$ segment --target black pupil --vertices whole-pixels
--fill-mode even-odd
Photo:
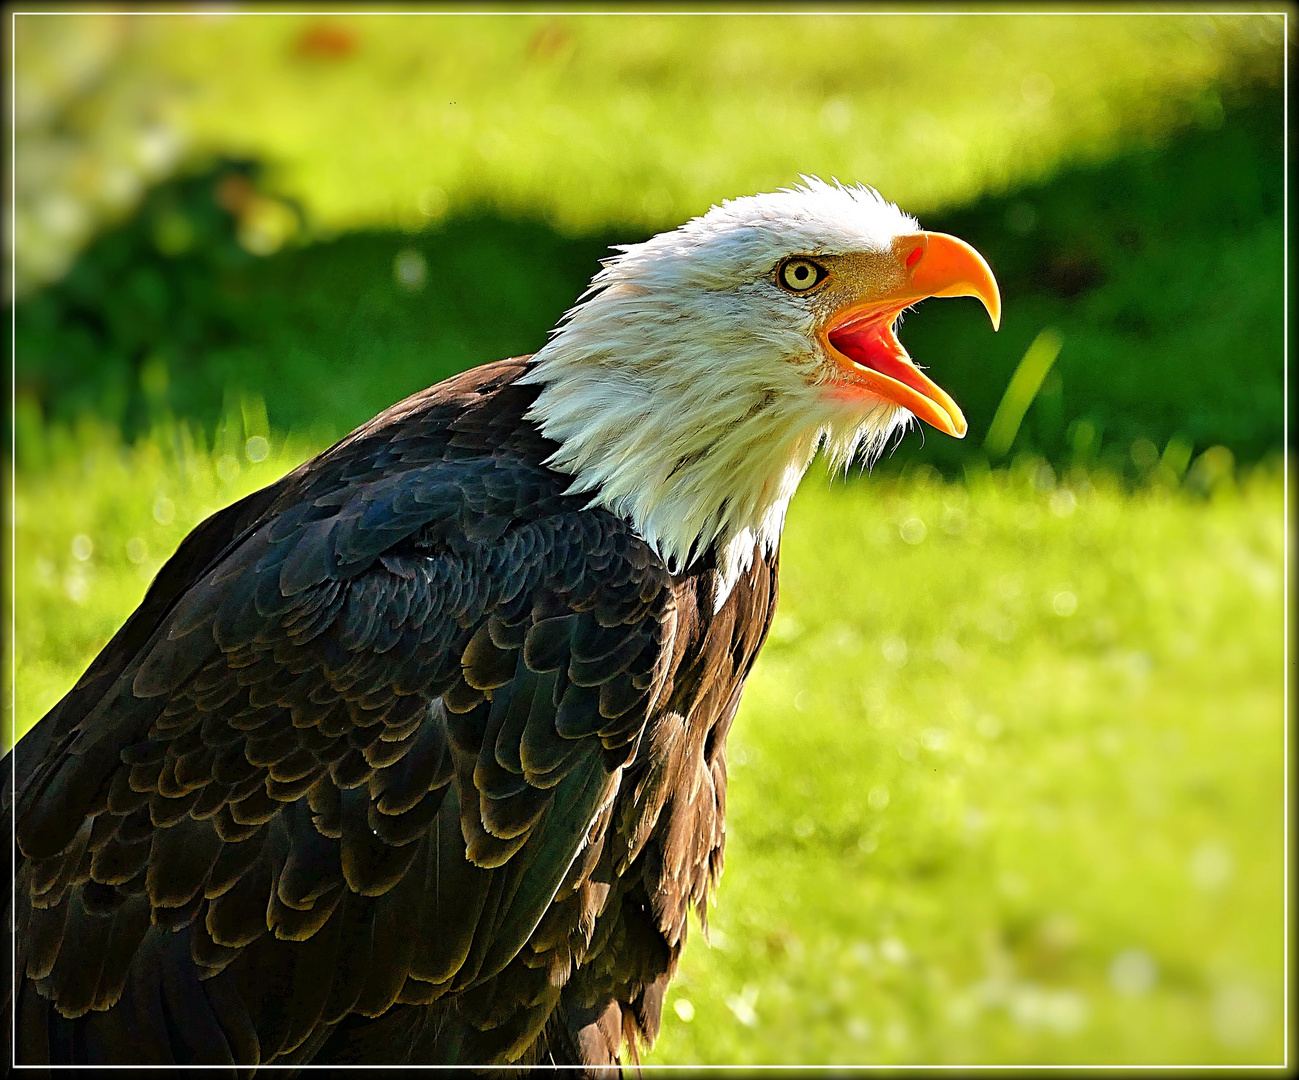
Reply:
[[[804,280],[808,277],[810,272],[808,267],[805,265],[798,265],[794,271],[794,275],[800,282]]]

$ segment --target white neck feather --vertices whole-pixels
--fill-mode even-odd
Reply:
[[[546,464],[574,476],[570,493],[591,493],[590,503],[627,518],[673,572],[683,572],[714,545],[721,583],[714,601],[718,609],[757,553],[770,554],[778,548],[788,504],[821,445],[845,469],[861,451],[874,456],[910,414],[883,401],[867,413],[826,394],[810,323],[792,323],[789,311],[758,289],[701,290],[662,286],[625,254],[598,274],[588,298],[571,312],[521,381],[544,386],[528,415],[560,448]]]

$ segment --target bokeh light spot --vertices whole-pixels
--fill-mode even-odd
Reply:
[[[1143,950],[1134,948],[1123,951],[1114,958],[1109,967],[1109,980],[1115,991],[1124,996],[1131,997],[1143,996],[1152,990],[1158,979],[1158,968],[1153,958]]]
[[[834,97],[827,101],[820,110],[820,120],[822,128],[829,134],[837,135],[845,133],[851,125],[852,117],[852,110],[851,105],[844,97]]]
[[[871,1024],[862,1017],[850,1017],[846,1024],[845,1029],[849,1037],[856,1042],[864,1042],[870,1039],[873,1030]]]
[[[946,749],[948,742],[948,735],[946,731],[940,728],[933,727],[924,729],[921,735],[921,745],[928,751],[940,753]]]
[[[1063,518],[1073,514],[1077,505],[1077,499],[1073,492],[1066,488],[1060,488],[1052,493],[1049,500],[1050,510],[1057,516]]]
[[[435,220],[440,220],[446,213],[449,206],[449,199],[445,190],[437,186],[430,186],[423,190],[418,200],[418,209],[423,216]]]
[[[423,254],[413,249],[405,249],[397,254],[394,260],[393,269],[394,278],[399,286],[406,291],[413,293],[424,289],[427,277],[427,262]]]
[[[1191,856],[1188,865],[1189,876],[1194,884],[1202,890],[1209,892],[1219,890],[1230,881],[1234,871],[1234,861],[1230,851],[1225,845],[1215,842],[1206,842],[1197,847]]]
[[[76,570],[66,575],[64,582],[64,592],[72,601],[80,605],[85,603],[89,596],[90,590],[90,585],[83,572]]]
[[[888,937],[881,940],[879,944],[879,953],[887,962],[895,964],[903,964],[909,959],[909,953],[904,943],[898,937]]]
[[[1234,1048],[1244,1047],[1256,1042],[1266,1029],[1268,1009],[1265,997],[1254,986],[1244,983],[1231,983],[1220,987],[1214,996],[1211,1009],[1213,1028],[1216,1037],[1222,1044]]]
[[[746,1027],[755,1027],[758,1021],[758,1017],[755,1006],[759,996],[759,987],[753,984],[746,984],[739,994],[730,996],[726,1000],[727,1006],[739,1022]]]

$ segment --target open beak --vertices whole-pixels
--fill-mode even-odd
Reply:
[[[927,297],[977,296],[987,310],[995,329],[999,328],[1001,306],[998,285],[986,261],[972,246],[953,236],[924,232],[895,239],[894,251],[906,269],[907,279],[903,284],[866,304],[854,305],[836,314],[823,331],[824,343],[841,368],[839,391],[854,396],[865,394],[890,400],[943,432],[958,438],[964,437],[968,426],[962,412],[949,395],[915,366],[893,330],[901,310]]]

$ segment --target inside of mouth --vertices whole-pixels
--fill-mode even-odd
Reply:
[[[831,345],[858,366],[872,370],[904,384],[928,397],[929,388],[896,336],[895,327],[898,312],[890,312],[869,320],[851,321],[831,331],[827,336]]]

